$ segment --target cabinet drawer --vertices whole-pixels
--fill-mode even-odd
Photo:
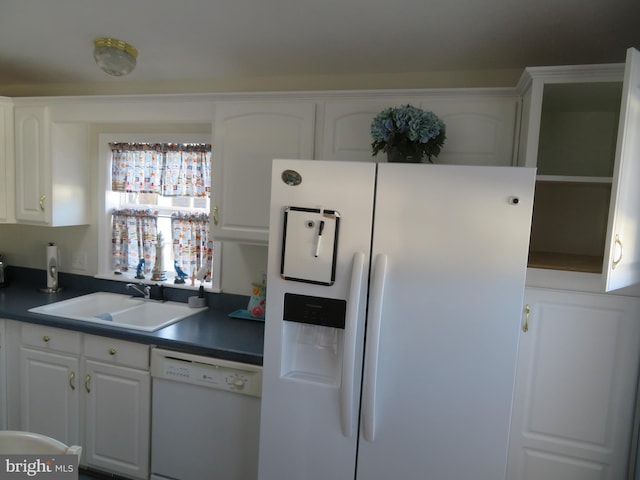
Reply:
[[[81,350],[81,333],[73,331],[38,325],[23,324],[21,330],[21,338],[22,344],[54,351],[79,354]]]
[[[85,357],[89,357],[107,363],[123,365],[128,367],[141,369],[145,370],[149,370],[149,346],[126,341],[90,335],[85,335],[84,340],[84,353]]]

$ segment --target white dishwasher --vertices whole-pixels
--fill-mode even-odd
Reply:
[[[156,348],[151,350],[152,404],[151,480],[202,480],[206,479],[227,480],[257,480],[260,413],[260,401],[262,382],[262,367]]]

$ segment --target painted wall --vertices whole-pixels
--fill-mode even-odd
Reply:
[[[59,268],[61,272],[92,276],[98,273],[98,233],[97,216],[99,205],[99,197],[102,193],[98,187],[99,160],[98,155],[98,133],[211,133],[211,124],[184,125],[170,124],[165,125],[125,124],[120,125],[108,124],[93,124],[90,130],[90,154],[89,158],[90,190],[96,193],[91,196],[92,204],[90,208],[90,225],[67,227],[47,227],[24,225],[0,224],[0,251],[6,264],[45,270],[45,251],[47,243],[54,242],[58,245],[60,263]],[[266,271],[267,255],[267,247],[241,245],[226,241],[223,246],[222,273],[222,288],[224,292],[247,295],[251,295],[251,283],[262,281],[262,273]],[[72,259],[75,252],[86,252],[87,260],[86,269],[80,270],[72,268]],[[47,283],[43,270],[43,286]]]
[[[250,77],[216,78],[199,81],[147,82],[132,82],[123,77],[111,82],[88,84],[66,84],[4,85],[0,86],[0,96],[17,97],[43,96],[87,95],[137,94],[194,93],[277,91],[351,90],[448,88],[514,87],[522,73],[522,69],[498,69],[492,70],[449,71],[433,72],[409,72],[402,74],[364,74]]]
[[[44,271],[46,263],[45,250],[48,242],[55,242],[58,246],[60,263],[59,268],[61,272],[83,275],[95,275],[97,271],[98,238],[97,225],[66,227],[46,227],[2,224],[0,228],[0,251],[6,264],[43,270],[42,285],[34,285],[34,288],[46,286],[46,277]],[[224,242],[223,247],[222,270],[222,290],[227,293],[251,295],[251,284],[261,282],[263,273],[267,267],[267,246],[243,245],[232,242]],[[87,270],[77,270],[72,268],[72,260],[74,252],[87,252]]]

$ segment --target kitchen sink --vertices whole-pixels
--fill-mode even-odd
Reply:
[[[186,303],[153,301],[122,294],[103,292],[97,292],[62,301],[36,307],[28,310],[30,312],[95,323],[151,332],[158,330],[206,309],[207,308],[190,308]]]

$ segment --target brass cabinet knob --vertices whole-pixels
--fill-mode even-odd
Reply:
[[[525,314],[525,318],[524,323],[522,327],[522,331],[525,333],[528,332],[529,326],[529,320],[530,316],[531,308],[529,304],[526,304],[524,308]]]
[[[218,217],[219,209],[219,208],[216,204],[212,209],[212,216],[214,225],[218,225],[219,221]]]

